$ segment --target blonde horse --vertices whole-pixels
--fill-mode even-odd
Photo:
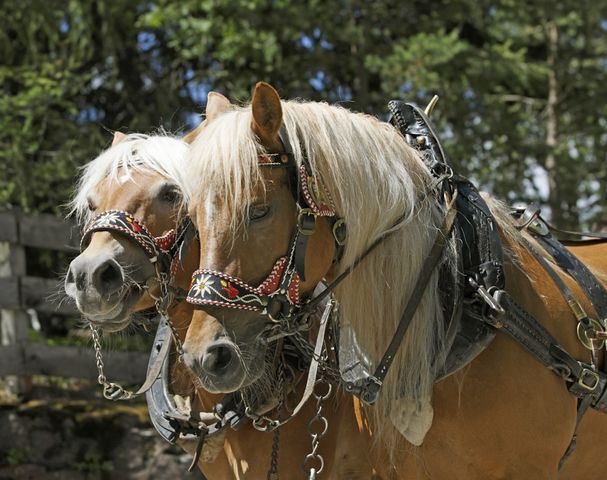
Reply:
[[[112,147],[86,166],[71,207],[84,227],[105,211],[124,211],[155,238],[163,238],[179,224],[181,186],[188,171],[186,164],[187,143],[203,129],[203,125],[187,135],[184,141],[164,136],[128,135],[116,134]],[[71,263],[66,279],[66,291],[74,300],[83,315],[100,328],[111,332],[126,328],[140,312],[153,308],[160,293],[156,280],[156,271],[144,249],[130,236],[115,229],[90,231],[81,254]],[[265,478],[270,465],[273,435],[258,432],[249,423],[236,431],[228,431],[208,440],[197,465],[210,480],[218,479]],[[170,391],[182,397],[191,398],[193,413],[210,412],[221,397],[196,388],[197,384],[183,363],[173,360],[170,377]],[[300,434],[306,429],[308,419],[303,416],[283,433],[283,439],[291,446],[280,450],[281,473],[299,471],[302,460],[310,450],[309,440]],[[199,243],[194,241],[181,262],[175,263],[173,288],[187,288],[199,258]],[[179,338],[183,341],[192,317],[193,306],[178,300],[167,311]],[[347,478],[371,478],[371,470],[359,468],[361,461],[357,456],[340,467]],[[207,123],[229,106],[227,99],[211,92],[206,114]],[[348,417],[349,428],[357,428],[351,410],[339,412],[331,407],[330,417]],[[193,455],[196,448],[196,443],[177,441],[179,445]],[[335,433],[326,442],[335,445]],[[343,450],[342,455],[348,458],[348,452]]]
[[[321,103],[281,101],[272,86],[259,83],[249,108],[225,111],[194,140],[185,188],[191,216],[201,239],[200,270],[195,274],[188,300],[197,305],[184,345],[187,362],[207,390],[218,393],[239,391],[258,398],[249,412],[261,418],[283,398],[274,339],[277,333],[294,337],[293,312],[303,307],[323,278],[328,283],[360,262],[334,291],[340,317],[351,325],[361,349],[376,367],[394,334],[447,210],[432,195],[437,183],[415,149],[409,146],[396,129],[371,117]],[[567,391],[568,384],[501,331],[487,349],[461,370],[434,384],[447,348],[437,269],[431,276],[373,407],[362,406],[358,399],[351,400],[360,428],[339,431],[339,443],[353,440],[348,435],[368,434],[376,440],[376,448],[368,448],[375,470],[382,478],[463,479],[599,478],[607,464],[601,453],[601,437],[607,433],[607,417],[590,408],[577,432],[577,447],[559,472],[559,463],[574,434],[578,399]],[[535,244],[527,233],[519,233],[505,207],[488,198],[505,249],[505,293],[541,323],[566,351],[580,361],[590,362],[590,354],[576,338],[576,318],[551,277],[521,242]],[[587,262],[603,284],[607,283],[607,247],[603,244],[572,249]],[[442,270],[448,278],[458,279],[457,238],[452,236],[443,251]],[[576,283],[559,271],[559,276],[589,313],[594,311]],[[297,260],[296,246],[303,235],[307,244],[305,258]],[[337,233],[340,217],[347,227],[346,243]],[[381,242],[363,260],[359,259],[376,240]],[[349,449],[349,455],[361,455],[361,450]],[[294,183],[307,185],[294,193]],[[329,422],[329,431],[340,424]],[[296,421],[300,413],[281,430]]]

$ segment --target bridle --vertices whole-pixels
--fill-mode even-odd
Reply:
[[[168,315],[168,310],[174,302],[183,300],[185,293],[171,284],[183,252],[187,249],[193,228],[189,217],[185,217],[178,225],[161,236],[154,237],[144,223],[128,212],[120,210],[106,210],[95,216],[84,229],[80,246],[82,252],[86,249],[94,232],[104,231],[115,232],[131,240],[142,249],[154,267],[154,275],[134,285],[141,290],[145,290],[154,299],[156,309],[161,317],[160,321],[166,323],[171,329],[178,355],[182,355],[183,351],[182,343]],[[113,382],[108,381],[104,373],[99,329],[89,322],[92,334],[98,372],[98,382],[103,388],[104,397],[111,400],[127,400],[146,392],[156,379],[169,352],[169,342],[164,343],[155,365],[148,369],[146,381],[137,391],[132,392]],[[159,285],[160,296],[153,296],[150,291],[150,282],[154,278]]]
[[[344,221],[336,215],[334,204],[329,193],[314,175],[306,155],[303,155],[301,166],[297,165],[285,129],[279,135],[285,151],[271,154],[258,155],[258,165],[263,168],[286,168],[289,181],[289,186],[297,207],[297,222],[289,244],[288,252],[277,260],[267,278],[257,287],[227,273],[209,269],[200,269],[194,272],[191,287],[187,297],[187,302],[198,305],[206,305],[258,312],[269,320],[270,324],[284,323],[295,316],[301,316],[304,305],[301,300],[299,289],[300,282],[305,280],[305,260],[309,238],[316,232],[317,217],[324,217],[330,222],[335,244],[335,261],[340,259],[346,239],[346,226]]]
[[[315,345],[311,351],[307,341],[301,356],[309,360],[307,380],[302,398],[295,408],[285,416],[276,418],[255,414],[250,407],[245,409],[245,415],[251,419],[255,428],[262,431],[278,433],[278,428],[292,419],[312,394],[317,400],[317,413],[315,419],[326,425],[328,421],[321,415],[322,403],[330,395],[332,384],[341,385],[347,391],[358,396],[367,404],[376,403],[384,379],[413,317],[425,289],[441,258],[455,219],[454,205],[457,194],[450,196],[445,185],[453,175],[452,171],[440,173],[435,184],[444,190],[446,201],[446,212],[429,256],[423,266],[417,286],[406,307],[397,330],[385,354],[374,373],[354,383],[342,380],[339,369],[327,363],[328,346],[325,342],[325,332],[336,310],[337,304],[332,292],[366,257],[396,231],[405,219],[405,214],[398,218],[390,228],[373,242],[336,278],[318,293],[302,301],[299,292],[300,281],[305,279],[305,260],[308,240],[316,230],[317,217],[326,217],[331,224],[335,245],[335,262],[340,260],[347,235],[345,221],[337,216],[330,194],[315,177],[305,151],[298,167],[284,127],[279,135],[284,149],[278,153],[258,155],[258,165],[262,168],[286,168],[289,186],[297,207],[297,220],[287,253],[276,261],[268,277],[257,288],[230,274],[210,269],[199,269],[193,274],[191,287],[186,299],[189,303],[258,312],[267,319],[268,326],[264,332],[266,341],[292,336],[294,340],[298,338],[301,331],[309,329],[311,323],[316,317],[311,314],[326,299]],[[312,453],[305,458],[303,469],[310,472],[310,478],[322,470],[323,460],[316,452],[320,437],[312,435]],[[321,382],[328,388],[326,394],[317,394],[314,387]],[[319,463],[319,469],[310,468],[308,461]],[[277,440],[272,452],[273,459],[277,452]]]

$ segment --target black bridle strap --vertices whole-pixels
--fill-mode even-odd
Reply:
[[[102,212],[94,218],[91,221],[86,227],[83,234],[81,242],[81,250],[84,250],[90,241],[91,236],[94,232],[103,231],[109,231],[116,232],[130,239],[142,248],[152,263],[161,261],[170,255],[170,251],[175,245],[175,241],[177,237],[176,229],[172,229],[159,237],[154,237],[143,223],[130,213],[122,210],[108,210]]]
[[[453,206],[457,194],[455,194],[449,205],[447,213],[437,234],[433,245],[422,267],[414,289],[411,293],[407,304],[402,314],[397,328],[391,341],[373,375],[367,378],[360,388],[359,396],[365,403],[372,405],[377,401],[382,384],[395,357],[414,316],[421,299],[430,279],[442,257],[443,251],[453,226],[457,211]],[[353,391],[356,387],[352,385],[351,389],[352,393],[358,393]]]
[[[392,226],[369,245],[365,251],[360,255],[340,274],[319,294],[315,297],[309,300],[305,305],[305,309],[309,311],[312,309],[335,290],[340,283],[347,278],[357,266],[385,240],[397,231],[401,223],[404,221],[406,214],[403,214],[394,222]]]

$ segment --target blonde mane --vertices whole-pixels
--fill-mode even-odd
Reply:
[[[89,196],[101,182],[107,178],[113,184],[120,185],[132,179],[132,171],[156,172],[165,177],[172,180],[182,188],[186,174],[186,169],[182,166],[189,149],[188,144],[181,140],[167,135],[148,135],[135,133],[128,135],[119,143],[102,152],[99,156],[84,166],[77,187],[75,195],[69,204],[71,215],[75,215],[80,224],[86,224],[90,219],[91,214],[88,203]]]
[[[336,292],[342,314],[352,325],[364,351],[377,363],[383,354],[398,324],[402,310],[416,282],[423,262],[433,242],[443,214],[429,193],[432,178],[419,156],[393,127],[367,115],[352,113],[343,108],[320,103],[285,101],[282,105],[284,122],[297,163],[301,164],[304,148],[314,172],[333,197],[339,214],[347,224],[348,238],[340,268],[345,269],[378,237],[393,227],[395,222],[404,215],[404,219],[393,234],[360,264]],[[252,197],[254,185],[263,180],[257,161],[261,148],[251,129],[251,110],[247,108],[227,112],[209,124],[193,144],[191,171],[184,189],[193,202],[205,202],[210,194],[226,201],[233,228],[237,228]],[[412,404],[428,401],[431,394],[435,369],[440,363],[444,332],[437,281],[439,276],[434,274],[382,389],[379,403],[371,410],[375,420],[375,432],[392,452],[398,435],[389,423],[391,408],[404,400]],[[445,261],[454,266],[454,250],[452,243],[447,250]],[[204,191],[197,187],[205,184]]]

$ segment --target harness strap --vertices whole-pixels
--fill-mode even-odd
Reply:
[[[565,299],[582,329],[587,339],[589,339],[590,344],[588,345],[583,342],[585,346],[590,348],[593,352],[593,363],[595,366],[598,362],[596,358],[596,349],[590,339],[596,337],[596,326],[586,313],[583,307],[577,300],[571,291],[557,273],[540,253],[535,249],[531,243],[524,238],[520,241],[549,275]],[[557,263],[562,266],[558,260],[557,258]]]
[[[451,232],[457,211],[453,208],[457,194],[449,204],[447,213],[437,234],[433,245],[421,268],[420,275],[403,312],[396,331],[373,375],[366,378],[360,387],[351,384],[345,388],[358,395],[365,403],[372,405],[377,401],[382,384],[395,357],[414,316],[420,301],[431,277],[442,257],[443,251]],[[360,388],[360,392],[354,391]]]
[[[535,237],[542,245],[553,257],[556,261],[570,276],[574,278],[583,290],[599,317],[603,322],[607,321],[607,291],[591,272],[577,257],[567,250],[549,233],[546,235],[539,235]]]

